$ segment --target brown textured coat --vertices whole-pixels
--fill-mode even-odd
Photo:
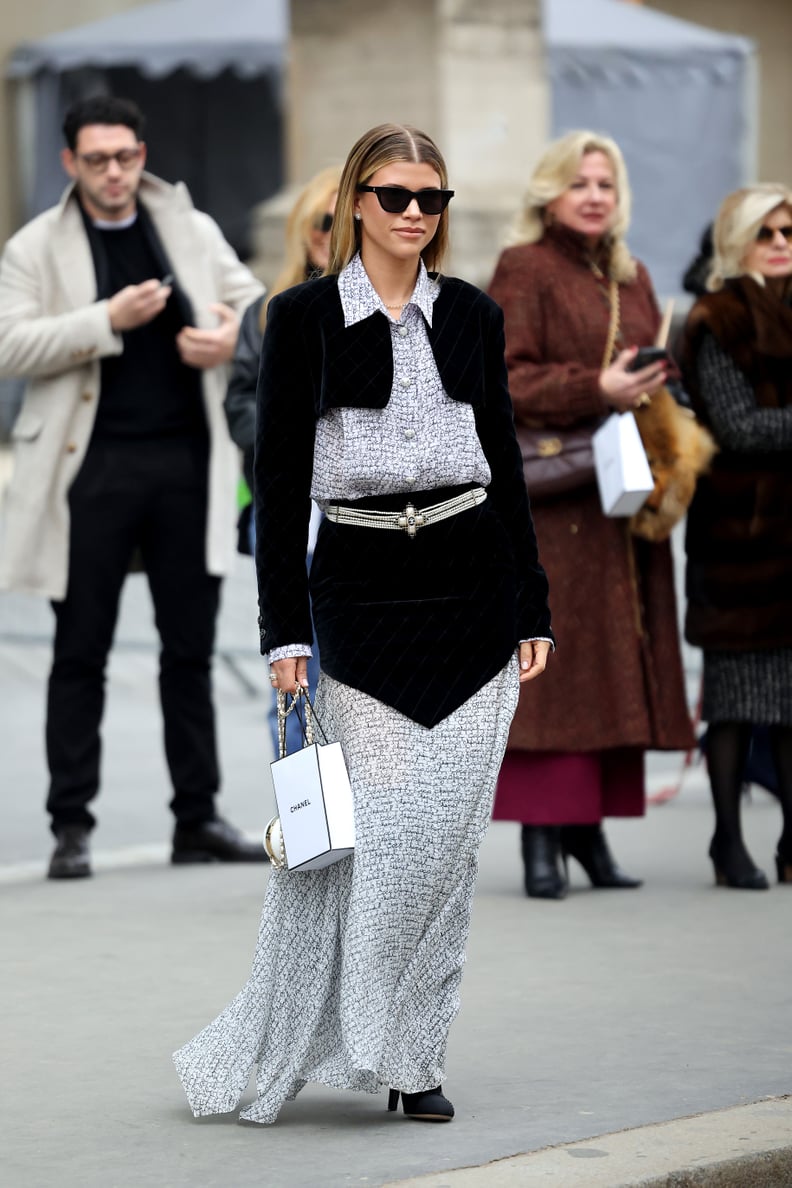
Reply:
[[[671,553],[667,543],[652,544],[631,538],[626,520],[603,517],[594,483],[573,492],[532,503],[540,554],[550,582],[550,599],[558,647],[541,679],[524,685],[509,744],[518,750],[591,751],[624,746],[677,750],[693,744],[680,662]],[[582,241],[571,233],[553,226],[538,244],[516,246],[502,253],[489,291],[505,312],[508,377],[517,421],[562,428],[609,412],[597,385],[610,320],[606,292],[585,261]],[[621,331],[617,346],[652,344],[660,316],[647,273],[639,263],[636,281],[620,285]]]
[[[688,555],[686,637],[702,648],[741,652],[792,647],[792,480],[789,451],[738,452],[726,447],[714,462],[711,473],[700,481],[688,518],[686,544]],[[699,389],[696,359],[702,335],[708,331],[737,365],[754,392],[757,408],[786,408],[792,405],[792,308],[767,286],[760,286],[749,275],[727,281],[724,289],[700,298],[690,312],[686,326],[684,350],[687,384],[700,417],[708,421],[707,393]]]

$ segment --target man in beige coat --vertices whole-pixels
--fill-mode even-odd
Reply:
[[[134,557],[141,559],[149,580],[161,642],[160,689],[175,822],[173,862],[260,861],[264,852],[215,814],[214,801],[219,782],[211,688],[211,661],[221,578],[233,558],[238,455],[229,438],[223,412],[227,365],[235,349],[239,315],[263,290],[208,216],[195,210],[183,185],[172,186],[143,171],[146,152],[139,109],[125,100],[101,97],[83,101],[66,114],[63,165],[73,181],[60,203],[22,228],[7,244],[0,262],[0,375],[26,377],[26,396],[13,432],[16,463],[3,510],[0,543],[0,587],[37,592],[51,599],[56,619],[53,662],[48,688],[47,751],[51,780],[47,805],[57,842],[48,871],[53,879],[90,875],[89,833],[96,821],[87,807],[99,789],[100,727],[104,702],[104,674],[125,576]]]

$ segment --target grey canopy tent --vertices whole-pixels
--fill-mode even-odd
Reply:
[[[614,137],[626,157],[634,200],[629,247],[646,263],[658,292],[671,295],[681,291],[681,276],[697,248],[699,237],[727,192],[755,178],[754,150],[755,64],[753,43],[745,38],[718,33],[621,0],[544,0],[544,26],[551,97],[551,130],[554,137],[574,128],[587,128]]]
[[[288,0],[167,0],[142,6],[17,47],[7,64],[6,75],[17,82],[17,102],[26,218],[55,203],[66,181],[57,158],[63,143],[60,128],[63,113],[73,100],[95,93],[113,93],[137,100],[147,116],[148,168],[169,180],[185,180],[197,205],[213,214],[236,249],[246,255],[249,209],[281,187],[283,172],[281,81],[288,36]]]

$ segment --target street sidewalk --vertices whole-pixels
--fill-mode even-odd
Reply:
[[[592,892],[573,866],[573,891],[565,902],[531,901],[522,896],[516,826],[493,825],[483,851],[460,1017],[452,1030],[446,1086],[458,1112],[451,1127],[416,1126],[385,1112],[385,1099],[309,1086],[270,1129],[236,1125],[235,1116],[193,1121],[170,1063],[170,1053],[210,1019],[247,980],[267,868],[168,866],[166,784],[158,752],[158,710],[152,694],[153,657],[123,652],[116,657],[107,728],[108,783],[100,799],[96,878],[65,885],[42,879],[49,845],[40,808],[43,762],[25,729],[41,715],[41,678],[47,655],[4,645],[1,689],[13,729],[3,733],[3,836],[10,830],[22,850],[1,854],[0,912],[5,955],[0,1004],[5,1025],[2,1182],[10,1188],[210,1188],[379,1186],[428,1175],[424,1188],[550,1184],[568,1188],[648,1184],[791,1185],[792,1113],[788,1099],[792,1065],[790,1018],[792,888],[774,886],[767,894],[714,889],[705,854],[711,825],[704,773],[693,769],[679,798],[650,810],[647,820],[610,823],[609,834],[623,866],[647,879],[637,892]],[[270,811],[264,787],[268,750],[262,726],[263,701],[241,692],[233,673],[221,673],[218,689],[231,817],[258,830]],[[777,804],[757,790],[745,810],[751,852],[768,871],[780,826]],[[669,783],[681,759],[652,757],[652,786]],[[705,1130],[681,1130],[669,1120],[707,1114]],[[724,1180],[721,1164],[739,1154],[750,1160]],[[764,1112],[712,1113],[758,1102]],[[668,1167],[701,1177],[668,1179]]]
[[[211,1019],[247,980],[267,873],[266,867],[169,867],[168,783],[162,757],[150,604],[142,577],[128,580],[110,671],[93,879],[63,885],[43,879],[51,843],[44,817],[43,716],[51,618],[47,604],[15,596],[0,596],[0,923],[4,943],[0,1003],[3,1021],[2,1188],[334,1188],[415,1182],[414,1188],[556,1188],[705,1184],[722,1188],[790,1188],[792,1178],[792,1039],[790,1019],[792,887],[749,894],[714,888],[706,853],[712,823],[704,771],[693,767],[679,796],[650,810],[645,821],[609,822],[608,835],[623,866],[647,880],[636,892],[593,892],[573,863],[573,890],[565,902],[530,901],[522,895],[517,826],[496,823],[484,843],[459,1019],[452,1030],[446,1086],[458,1112],[451,1126],[417,1126],[385,1111],[385,1099],[309,1086],[270,1129],[237,1125],[236,1115],[193,1121],[170,1061],[170,1053]],[[252,568],[242,564],[225,587],[216,684],[224,789],[219,808],[241,827],[258,834],[270,813],[266,667],[256,651]],[[781,818],[775,800],[755,789],[745,811],[748,842],[757,861],[770,873]],[[649,756],[650,792],[676,784],[681,755]]]

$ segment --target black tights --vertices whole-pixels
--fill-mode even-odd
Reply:
[[[744,769],[750,744],[752,725],[744,722],[717,722],[710,724],[707,734],[707,761],[716,819],[715,835],[716,843],[747,857],[741,832],[740,805]],[[783,829],[778,845],[779,852],[786,861],[792,861],[792,726],[772,726],[770,730],[770,742],[778,780],[778,793],[783,815]]]

